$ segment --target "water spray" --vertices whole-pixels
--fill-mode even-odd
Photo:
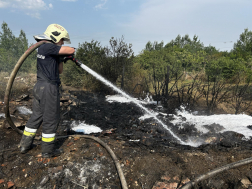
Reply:
[[[115,91],[119,93],[128,99],[133,102],[139,107],[154,118],[157,122],[161,124],[165,129],[169,131],[172,136],[181,144],[183,145],[187,145],[188,144],[183,141],[168,128],[162,121],[157,118],[155,114],[154,114],[145,107],[139,103],[136,99],[133,98],[123,91],[121,90],[110,82],[100,75],[88,67],[78,60],[73,57],[74,56],[70,56],[66,58],[66,60],[70,60],[69,59],[76,63],[76,65],[80,67],[89,73],[102,82],[111,88]]]

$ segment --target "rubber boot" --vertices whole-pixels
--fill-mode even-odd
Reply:
[[[33,139],[34,141],[34,136],[30,136],[22,135],[22,138],[20,142],[20,152],[23,154],[28,152],[32,147]]]
[[[63,149],[57,149],[52,152],[50,153],[42,153],[42,157],[44,158],[48,158],[55,157],[59,156],[64,152]]]
[[[54,141],[50,142],[43,142],[42,140],[42,146],[41,144],[42,150],[42,157],[44,158],[48,158],[55,157],[59,156],[64,152],[63,149],[55,149],[55,143]]]

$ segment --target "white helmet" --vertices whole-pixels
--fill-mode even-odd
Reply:
[[[50,25],[49,25],[44,33],[44,34],[34,36],[35,40],[39,41],[42,40],[47,40],[55,42],[53,43],[58,43],[62,38],[64,39],[64,43],[69,44],[71,43],[69,35],[66,29],[60,25],[58,24],[52,24]]]

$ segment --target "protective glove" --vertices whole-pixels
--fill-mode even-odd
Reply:
[[[68,62],[67,61],[67,60],[71,60],[74,61],[75,60],[74,55],[74,54],[66,56],[64,58],[64,63]]]
[[[70,56],[66,56],[64,59],[64,64],[67,60],[71,60],[79,67],[80,67],[82,63],[75,58],[74,55],[69,55]]]
[[[58,58],[59,58],[59,62],[62,63],[60,62],[64,62],[64,60],[65,56],[60,55]]]

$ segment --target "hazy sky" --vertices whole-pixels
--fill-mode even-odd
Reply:
[[[228,51],[233,48],[233,44],[238,40],[240,35],[246,28],[252,30],[252,0],[0,0],[0,19],[1,23],[6,22],[15,36],[19,35],[21,28],[26,33],[29,43],[36,43],[32,35],[42,34],[49,24],[56,23],[61,25],[66,28],[69,33],[72,43],[70,46],[77,47],[79,43],[90,42],[92,39],[101,42],[101,46],[107,46],[111,37],[119,38],[123,35],[126,43],[132,43],[135,56],[143,49],[148,41],[154,42],[155,41],[167,43],[176,38],[177,34],[183,36],[188,34],[191,40],[195,34],[205,46],[211,45],[222,51]]]

